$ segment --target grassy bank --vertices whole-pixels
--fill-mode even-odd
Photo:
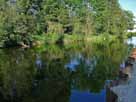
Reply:
[[[37,35],[38,34],[34,35],[31,38],[32,47],[33,46],[43,46],[47,44],[49,45],[58,44],[69,45],[75,43],[83,42],[87,42],[97,44],[104,45],[108,43],[113,42],[119,39],[119,37],[114,35],[102,34],[98,36],[96,35],[90,35],[74,34],[67,34],[63,35],[59,34],[47,34]],[[4,43],[1,42],[0,44],[0,48],[2,48]],[[25,42],[24,44],[21,45],[25,46]],[[125,39],[124,36],[123,39]],[[20,41],[19,43],[21,44]]]
[[[80,42],[86,42],[98,44],[104,44],[116,41],[118,38],[117,36],[113,35],[109,35],[103,34],[98,36],[94,35],[87,36],[83,35],[74,34],[70,35],[66,35],[62,36],[55,34],[51,34],[47,35],[39,35],[33,36],[33,40],[34,44],[32,45],[36,46],[36,45],[40,46],[46,44],[54,44],[58,43],[66,45]]]
[[[64,44],[69,44],[76,43],[80,41],[84,41],[84,36],[82,35],[72,34],[74,35],[67,35],[69,34],[65,35],[61,35],[53,34],[49,34],[47,35],[36,35],[32,37],[34,44],[32,45],[36,45],[51,44],[59,44],[57,43]]]
[[[84,42],[85,41],[97,44],[103,44],[112,42],[117,40],[119,38],[117,36],[113,35],[108,35],[102,34],[104,35],[94,36],[87,36],[84,38]]]

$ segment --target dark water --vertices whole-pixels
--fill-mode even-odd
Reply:
[[[8,49],[0,50],[0,102],[109,102],[105,100],[108,96],[107,91],[105,87],[106,80],[111,80],[116,78],[118,73],[120,64],[126,57],[129,52],[129,47],[126,45],[118,42],[114,42],[109,44],[93,44],[95,45],[87,44],[76,44],[64,46],[54,46],[56,45],[49,46],[45,45],[44,47],[35,48],[31,49]]]

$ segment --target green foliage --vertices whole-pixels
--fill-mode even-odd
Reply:
[[[127,38],[131,38],[132,36],[136,36],[136,33],[134,32],[130,32],[126,33]]]
[[[127,30],[127,19],[129,18],[126,18],[126,12],[125,14],[124,10],[121,9],[119,4],[118,1],[119,0],[100,0],[102,1],[96,0],[92,0],[93,8],[94,6],[94,11],[96,12],[95,15],[95,22],[94,26],[95,24],[96,33],[99,34],[105,33],[105,32],[109,34],[121,36],[123,35],[125,30]]]
[[[39,35],[34,35],[33,34],[32,39],[36,41],[43,42],[44,44],[46,43],[50,44],[48,43],[53,44],[57,43],[57,41],[63,36],[61,35],[56,34],[54,33],[50,33],[52,34],[43,35],[45,34]]]
[[[90,42],[94,44],[101,45],[106,45],[110,43],[118,41],[117,36],[114,35],[113,37],[113,35],[103,34],[102,35],[96,36],[87,37],[84,39],[88,42]]]
[[[84,41],[84,36],[82,35],[74,34],[72,35],[65,35],[64,38],[64,43],[67,44],[72,43],[70,44],[75,43],[82,41]]]
[[[130,11],[125,11],[126,17],[125,15],[127,22],[127,27],[129,30],[133,30],[134,26],[134,22],[135,23],[133,19],[134,19],[134,16],[132,12]]]
[[[18,0],[14,1],[10,0],[1,0],[0,3],[0,41],[1,43],[5,43],[5,45],[12,45],[17,44],[15,45],[23,44],[30,45],[31,43],[31,38],[34,36],[39,36],[48,35],[45,37],[49,37],[49,38],[44,38],[46,40],[55,40],[60,36],[64,36],[68,34],[76,34],[81,35],[81,37],[85,36],[89,36],[93,34],[97,34],[98,35],[106,33],[110,35],[116,35],[120,37],[123,36],[124,32],[128,29],[132,29],[133,25],[133,15],[131,12],[123,10],[120,7],[118,0],[90,0],[86,1],[80,0]],[[55,34],[56,38],[50,38],[50,36],[51,34]],[[38,38],[34,37],[33,42]]]

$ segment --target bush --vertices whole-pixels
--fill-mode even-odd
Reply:
[[[136,32],[129,32],[127,33],[126,34],[127,38],[131,38],[132,36],[136,36]]]
[[[65,44],[77,42],[85,40],[84,39],[84,35],[78,34],[74,34],[70,35],[66,34],[65,36],[64,34],[64,42]]]

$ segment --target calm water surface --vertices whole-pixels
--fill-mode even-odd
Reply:
[[[53,45],[50,46],[46,45],[42,47],[30,49],[6,49],[0,50],[0,102],[106,102],[106,97],[108,97],[105,87],[106,80],[111,80],[116,78],[119,70],[119,66],[126,58],[129,52],[130,48],[126,45],[122,43],[118,42],[114,42],[109,44],[79,44],[63,46],[59,46]]]

